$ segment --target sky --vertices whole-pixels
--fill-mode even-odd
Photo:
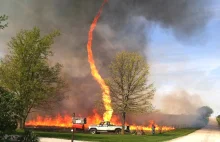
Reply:
[[[165,30],[158,25],[155,25],[155,29],[150,33],[150,39],[149,48],[146,52],[150,64],[151,70],[151,80],[154,84],[157,89],[157,94],[160,94],[156,97],[160,97],[160,95],[164,95],[168,92],[178,89],[185,90],[191,94],[196,94],[200,96],[204,104],[210,106],[214,111],[213,116],[220,115],[220,92],[219,88],[220,84],[220,44],[219,40],[220,26],[220,2],[216,1],[211,5],[210,10],[214,10],[214,16],[207,26],[205,31],[199,39],[193,39],[189,42],[182,42],[175,38],[170,30]],[[159,101],[156,105],[160,107]]]

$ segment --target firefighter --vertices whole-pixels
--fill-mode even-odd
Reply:
[[[152,135],[156,134],[155,133],[155,128],[156,128],[153,122],[152,127]]]

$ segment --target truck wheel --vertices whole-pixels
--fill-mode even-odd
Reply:
[[[121,133],[121,129],[116,129],[115,132],[116,134],[120,134]]]
[[[97,132],[97,130],[95,129],[90,129],[90,133],[92,134],[96,134]]]

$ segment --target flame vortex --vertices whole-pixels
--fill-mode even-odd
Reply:
[[[107,0],[104,0],[103,4],[102,5],[94,19],[90,27],[90,29],[88,35],[87,51],[88,53],[88,61],[90,65],[91,73],[94,78],[99,84],[102,90],[102,99],[104,104],[105,110],[105,114],[104,112],[103,117],[104,121],[110,121],[112,116],[113,111],[111,105],[110,91],[108,86],[105,83],[98,71],[96,67],[95,62],[93,58],[92,45],[93,36],[93,32],[97,24],[99,18],[102,12],[103,6],[104,8],[105,3],[107,3]]]

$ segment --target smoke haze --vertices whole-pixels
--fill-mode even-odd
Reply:
[[[159,101],[158,101],[162,112],[170,114],[195,114],[197,109],[205,104],[203,102],[199,95],[195,94],[191,94],[186,91],[182,90],[175,90],[177,91],[173,91],[167,94],[162,94],[158,95]]]
[[[67,0],[63,1],[59,0],[1,0],[0,13],[5,14],[9,16],[9,27],[0,32],[0,52],[7,53],[6,44],[10,39],[13,36],[22,29],[29,29],[37,25],[42,31],[44,35],[54,29],[59,29],[63,35],[55,41],[54,48],[55,55],[52,59],[53,62],[60,62],[63,66],[63,73],[68,82],[71,90],[68,92],[69,98],[63,101],[63,102],[56,111],[60,112],[65,111],[80,113],[85,115],[89,114],[94,107],[94,101],[102,97],[96,94],[101,92],[98,85],[93,79],[90,74],[90,69],[87,60],[87,52],[86,50],[87,36],[90,25],[103,0]],[[143,54],[147,49],[150,36],[150,31],[154,29],[154,24],[161,26],[162,28],[171,30],[172,32],[179,41],[184,43],[187,40],[191,40],[191,38],[200,37],[210,19],[212,14],[205,9],[207,4],[211,2],[210,0],[202,0],[198,1],[188,0],[110,0],[104,9],[94,33],[93,50],[96,64],[102,76],[106,77],[107,73],[106,68],[109,63],[116,52],[126,49],[127,50],[137,51]],[[182,97],[170,96],[161,100],[165,106],[170,106],[168,102],[172,99],[174,102],[179,103],[179,99],[184,99],[185,96],[188,97],[186,93]],[[186,103],[193,104],[188,99],[180,105],[181,108]]]

